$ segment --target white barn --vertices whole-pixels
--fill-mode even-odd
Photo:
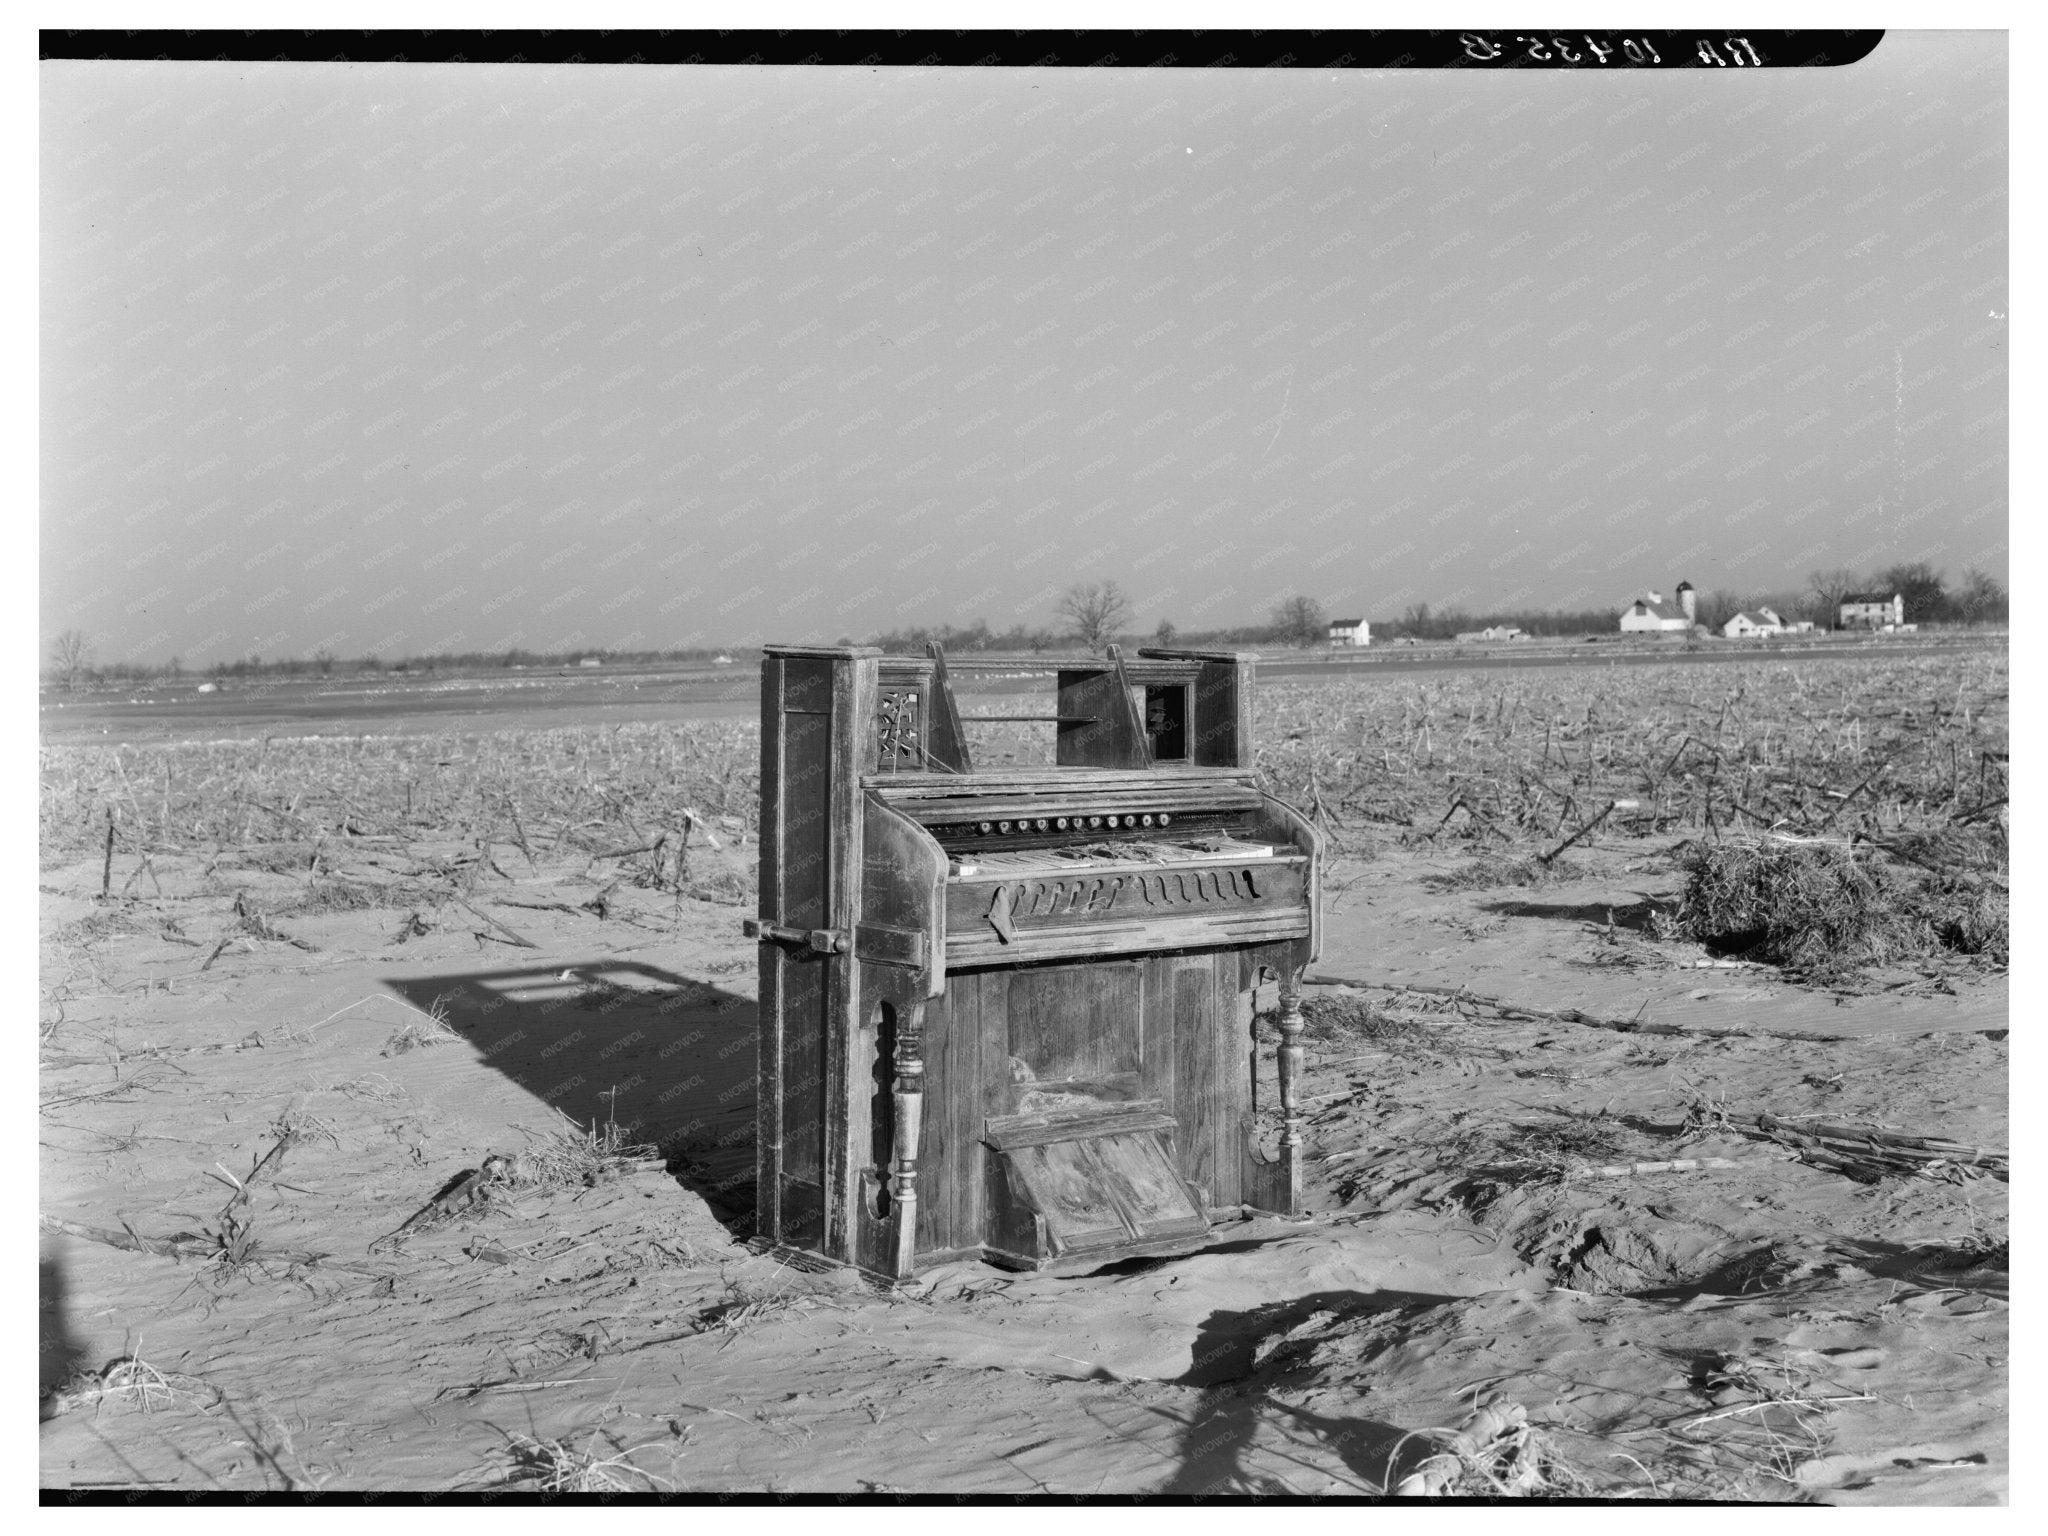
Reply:
[[[1681,581],[1676,589],[1674,601],[1668,604],[1659,592],[1649,591],[1633,600],[1620,616],[1619,626],[1622,633],[1686,633],[1693,627],[1696,612],[1694,590],[1690,583]]]

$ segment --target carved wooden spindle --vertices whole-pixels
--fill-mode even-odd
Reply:
[[[917,1226],[917,1162],[920,1143],[924,1072],[921,1050],[923,1003],[907,1004],[898,1019],[895,1043],[894,1124],[892,1210],[895,1222],[894,1274],[899,1280],[911,1277]]]
[[[1299,1082],[1304,1056],[1301,1040],[1305,1022],[1301,1007],[1299,972],[1284,973],[1280,984],[1278,1024],[1281,1042],[1278,1052],[1279,1097],[1283,1123],[1280,1145],[1290,1212],[1298,1208],[1302,1182],[1303,1148],[1303,1125],[1299,1104]]]

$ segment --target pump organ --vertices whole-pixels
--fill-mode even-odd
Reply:
[[[901,1280],[941,1260],[972,1255],[1017,1268],[1198,1243],[1216,1222],[1260,1211],[1294,1214],[1300,1201],[1300,978],[1319,944],[1321,839],[1309,821],[1260,790],[1251,763],[1252,658],[1222,652],[1151,650],[1056,666],[1055,712],[1042,718],[1057,731],[1054,766],[974,769],[943,654],[890,658],[871,648],[771,646],[764,651],[760,915],[746,926],[761,945],[757,1168],[758,1229],[769,1242]],[[1278,1049],[1263,1085],[1252,1027],[1254,987],[1278,981]]]

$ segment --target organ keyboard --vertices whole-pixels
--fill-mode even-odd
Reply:
[[[764,652],[761,895],[750,932],[762,942],[757,1179],[758,1225],[770,1241],[903,1280],[933,1261],[971,1255],[1023,1268],[1201,1240],[1214,1222],[1258,1210],[1292,1213],[1300,1202],[1299,977],[1319,946],[1321,839],[1305,818],[1261,791],[1251,764],[1252,659],[1225,653],[1155,650],[1056,667],[1057,711],[1041,718],[1056,728],[1054,765],[976,770],[944,656],[885,657],[870,648],[771,646]],[[1279,982],[1279,1047],[1264,1106],[1251,1027],[1253,990],[1267,976]],[[1278,1148],[1267,1152],[1253,1133],[1257,1109],[1280,1109]]]

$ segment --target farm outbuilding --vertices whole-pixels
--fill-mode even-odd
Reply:
[[[1362,647],[1368,645],[1370,640],[1369,623],[1362,618],[1332,619],[1328,625],[1328,644],[1332,647]]]
[[[1897,592],[1888,595],[1881,593],[1845,593],[1840,600],[1838,627],[1845,629],[1879,629],[1903,625],[1905,621],[1903,595]]]
[[[1754,638],[1786,632],[1787,627],[1777,613],[1769,607],[1760,607],[1755,610],[1738,612],[1723,625],[1723,634],[1730,638]]]
[[[1668,603],[1658,591],[1648,591],[1635,599],[1620,614],[1619,627],[1622,633],[1688,633],[1695,622],[1696,612],[1694,590],[1690,583],[1681,581],[1676,589],[1673,600]]]
[[[1455,638],[1460,642],[1473,643],[1488,643],[1527,640],[1527,634],[1517,626],[1507,625],[1496,625],[1478,631],[1458,633]]]

